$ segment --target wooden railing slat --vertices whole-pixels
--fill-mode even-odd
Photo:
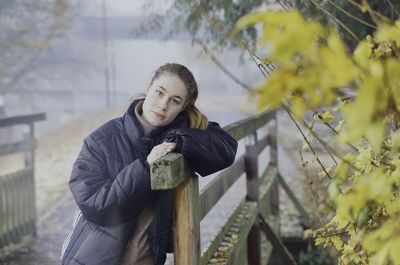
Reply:
[[[242,156],[234,162],[231,166],[223,171],[219,174],[203,188],[200,194],[200,219],[203,219],[206,215],[213,207],[225,193],[237,180],[244,172],[244,156]]]
[[[275,117],[276,111],[267,111],[253,117],[246,118],[242,120],[224,127],[224,129],[238,141],[247,135],[251,134],[254,132],[258,129],[266,125],[269,120],[271,120]]]
[[[247,260],[246,242],[247,236],[252,226],[256,220],[258,212],[257,209],[257,204],[254,202],[246,202],[244,201],[237,216],[234,220],[232,225],[225,234],[221,241],[222,243],[216,247],[216,251],[212,255],[211,260],[207,263],[204,257],[204,264],[224,264],[241,265],[246,264]],[[216,263],[210,262],[211,261],[216,261]],[[221,256],[219,258],[215,256]]]
[[[266,111],[260,114],[255,117],[255,125],[257,129],[258,129],[264,126],[270,121],[276,119],[276,110],[269,110],[271,111]]]
[[[28,214],[29,212],[29,230],[35,237],[36,235],[36,209],[35,200],[30,200],[28,204],[27,204],[29,209]],[[29,175],[27,175],[28,187],[29,191],[28,192],[30,198],[35,198],[35,186],[34,182],[33,173]]]
[[[13,173],[2,176],[0,176],[0,209],[1,213],[0,220],[0,247],[6,246],[12,243],[17,243],[21,240],[23,236],[28,235],[32,233],[32,229],[27,229],[27,222],[26,217],[28,213],[34,211],[34,201],[31,196],[31,191],[33,188],[33,181],[25,182],[26,179],[33,179],[33,169],[29,167]],[[35,223],[35,219],[33,219],[33,224]]]
[[[278,169],[275,167],[277,166],[271,165],[269,164],[265,169],[261,176],[260,177],[260,191],[259,195],[260,199],[266,196],[269,191],[269,190],[271,187],[272,183],[278,175]]]
[[[6,194],[5,189],[3,183],[5,182],[4,181],[0,176],[0,248],[1,248],[7,245],[7,241],[5,237],[6,229],[6,217],[7,219],[6,211],[5,206],[6,208],[6,201],[5,203],[6,197],[5,199]]]
[[[20,228],[19,209],[19,197],[20,193],[19,178],[20,175],[16,175],[11,179],[13,195],[13,214],[14,218],[13,223],[13,228],[15,236],[15,243],[19,242],[19,241],[21,237]]]
[[[258,141],[256,145],[258,150],[258,154],[259,154],[264,150],[266,146],[268,146],[270,139],[269,135],[267,133],[267,135],[262,138],[262,139]]]
[[[9,117],[0,118],[0,128],[3,127],[7,127],[15,125],[32,123],[36,121],[46,120],[46,114],[44,113],[38,113],[36,114],[24,115]]]
[[[240,140],[249,134],[253,133],[256,129],[254,124],[254,119],[251,119],[235,123],[225,127],[225,130],[234,138],[238,141]]]
[[[258,147],[254,144],[252,145],[245,145],[245,161],[246,183],[246,201],[251,202],[255,202],[258,208],[259,194],[259,188],[258,157]],[[257,221],[252,226],[249,232],[247,239],[247,263],[254,265],[261,265],[261,245],[259,225]],[[257,139],[257,135],[255,132],[254,137],[255,144]]]
[[[275,117],[275,124],[269,128],[269,137],[270,137],[269,141],[270,149],[269,147],[270,155],[270,159],[269,164],[278,167],[278,158],[277,151],[278,153],[277,142],[277,122]],[[273,184],[272,185],[269,197],[270,204],[271,214],[279,216],[279,184],[277,179],[275,179]]]
[[[26,227],[25,224],[26,224],[25,219],[25,210],[26,212],[25,205],[26,207],[25,203],[27,200],[26,196],[26,192],[25,177],[21,175],[19,183],[20,195],[20,207],[19,205],[20,211],[20,228],[22,235],[26,235],[27,233]]]
[[[24,180],[25,176],[24,175],[20,175],[18,178],[18,190],[19,196],[18,194],[19,205],[18,210],[19,208],[18,221],[18,225],[19,229],[20,237],[21,238],[26,235],[26,233],[24,225],[25,225],[24,220],[24,208],[25,202],[28,200],[25,200],[24,189],[25,191]]]
[[[6,182],[10,182],[11,180],[12,179],[17,178],[21,178],[21,176],[29,176],[33,174],[32,168],[30,167],[26,167],[22,169],[12,173],[7,174],[0,176],[0,182],[2,181]]]
[[[262,215],[259,215],[260,225],[260,226],[262,230],[265,234],[267,238],[272,244],[276,250],[280,253],[282,258],[283,258],[284,264],[293,265],[297,265],[296,261],[295,261],[290,253],[275,233],[272,228]]]
[[[15,195],[15,191],[11,192],[7,192],[8,194],[8,206],[7,204],[8,210],[8,215],[9,213],[8,220],[8,234],[11,242],[14,243],[16,242],[16,238],[15,227],[14,222],[15,224],[15,201],[14,197]],[[13,177],[12,179],[13,174],[9,174],[11,175],[6,176],[6,187],[8,191],[12,191],[13,189],[13,182],[12,184]]]
[[[215,252],[225,236],[229,229],[232,225],[236,219],[240,212],[245,202],[244,198],[243,198],[229,216],[224,224],[219,230],[218,232],[214,237],[208,244],[205,250],[202,252],[201,257],[201,265],[204,265],[208,263],[214,253]]]
[[[11,234],[10,232],[12,228],[11,223],[11,219],[10,221],[11,216],[10,205],[10,201],[11,193],[6,191],[9,191],[10,189],[9,183],[9,179],[7,175],[5,176],[3,176],[3,182],[5,193],[5,211],[6,215],[5,225],[5,235],[4,233],[5,238],[8,243],[8,244],[12,242]]]
[[[12,143],[0,145],[0,156],[2,155],[6,155],[21,152],[30,151],[36,148],[37,144],[35,140],[33,139],[29,139],[31,140],[26,140],[14,143]]]
[[[29,179],[33,179],[33,175],[31,178],[29,174],[26,174],[23,179],[24,201],[27,202],[29,201],[31,203],[24,203],[23,209],[24,215],[24,230],[26,234],[30,234],[32,233],[32,229],[30,227],[30,215],[32,204],[32,198],[31,189],[32,181]]]
[[[297,210],[298,210],[302,217],[306,225],[310,225],[310,218],[308,214],[293,192],[290,188],[286,182],[280,174],[278,174],[278,180],[280,184],[287,194],[288,196],[294,204]]]
[[[269,193],[271,189],[275,179],[277,178],[278,174],[278,169],[274,166],[269,164],[262,174],[260,178],[260,185],[259,202],[259,206],[260,212],[264,214],[269,215],[271,214],[270,204],[269,197]]]

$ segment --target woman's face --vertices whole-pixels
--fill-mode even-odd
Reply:
[[[187,95],[187,90],[181,79],[175,75],[166,73],[159,76],[146,91],[146,97],[143,104],[143,117],[147,122],[153,126],[159,127],[164,126],[172,122],[183,109]]]

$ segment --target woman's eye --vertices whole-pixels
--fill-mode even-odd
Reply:
[[[163,92],[159,90],[156,90],[156,94],[161,95],[163,94]]]
[[[174,99],[173,102],[178,105],[181,103],[179,100]]]

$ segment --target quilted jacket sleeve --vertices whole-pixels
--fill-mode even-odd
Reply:
[[[89,136],[85,140],[81,151],[73,166],[71,177],[69,182],[69,186],[76,201],[85,218],[90,221],[100,225],[110,225],[119,224],[139,215],[145,204],[144,202],[148,201],[152,192],[150,188],[149,166],[147,162],[139,159],[134,161],[119,172],[117,176],[110,176],[107,169],[105,156],[98,144]]]
[[[208,175],[225,168],[231,165],[234,161],[237,149],[237,141],[220,127],[218,123],[214,122],[209,122],[208,128],[206,130],[196,129],[187,129],[189,128],[171,130],[167,135],[166,140],[176,143],[175,151],[184,155],[192,169],[197,172],[202,176]]]

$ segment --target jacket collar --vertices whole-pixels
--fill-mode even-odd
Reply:
[[[157,128],[151,132],[149,136],[144,136],[142,125],[140,123],[135,114],[135,107],[139,102],[144,100],[144,98],[138,98],[131,103],[123,117],[124,123],[124,129],[128,138],[135,150],[139,151],[146,154],[150,152],[152,147],[157,144],[161,143],[163,139],[166,135],[169,130],[180,128],[189,128],[189,120],[186,114],[182,113],[178,114],[176,118],[169,124],[165,126]]]

